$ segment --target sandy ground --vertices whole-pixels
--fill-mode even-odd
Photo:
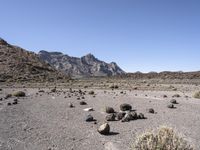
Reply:
[[[191,85],[183,85],[181,90],[176,91],[140,90],[122,90],[127,94],[120,94],[121,90],[113,90],[109,89],[103,90],[99,89],[95,89],[95,97],[86,93],[84,101],[88,104],[84,106],[79,104],[80,100],[77,100],[77,96],[68,97],[69,93],[69,88],[63,88],[61,92],[48,94],[50,88],[42,88],[46,92],[37,94],[39,88],[1,88],[3,89],[0,93],[0,98],[7,96],[5,95],[20,90],[25,91],[27,96],[23,98],[18,98],[19,102],[17,105],[6,106],[8,102],[13,102],[14,97],[0,101],[0,150],[105,150],[129,150],[137,135],[149,130],[154,129],[162,125],[166,125],[172,127],[188,141],[195,146],[196,150],[200,149],[200,100],[192,98],[193,90],[189,90]],[[109,122],[111,129],[111,134],[107,136],[102,135],[97,132],[98,126],[105,122],[106,113],[104,111],[105,106],[112,106],[116,111],[120,111],[119,106],[123,103],[130,103],[137,113],[143,113],[147,119],[141,120],[136,120],[124,123],[120,121]],[[166,107],[174,94],[180,94],[181,98],[174,98],[180,103],[176,105],[177,109],[170,109]],[[97,121],[97,125],[92,122],[85,122],[85,118],[87,114],[91,114]],[[83,111],[83,108],[93,107],[95,111],[89,112]],[[147,108],[152,108],[157,112],[154,114],[147,113]],[[68,105],[69,102],[73,103],[75,107],[70,109]],[[164,93],[168,98],[163,98]],[[195,91],[199,89],[199,87],[195,87]],[[89,91],[92,89],[85,89],[84,90]],[[187,94],[188,98],[185,97]]]

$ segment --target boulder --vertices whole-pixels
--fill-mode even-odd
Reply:
[[[139,113],[137,117],[139,119],[145,119],[144,114],[143,113]]]
[[[120,110],[123,111],[127,111],[132,109],[132,106],[129,104],[123,103],[125,104],[121,104],[120,106]]]
[[[172,99],[171,101],[170,99],[170,103],[175,104],[177,104],[177,101],[174,99]]]
[[[123,112],[120,112],[116,113],[116,118],[117,120],[121,120],[125,115],[127,113]]]
[[[81,100],[80,105],[86,105],[88,104],[84,101],[82,101]]]
[[[152,108],[151,108],[147,110],[149,114],[150,113],[155,113],[154,109]]]
[[[93,116],[89,114],[88,116],[87,114],[85,121],[88,122],[94,121],[94,120]]]
[[[105,117],[106,121],[115,121],[115,115],[114,114],[110,114]]]
[[[105,109],[106,113],[114,113],[115,112],[113,108],[111,107],[106,107]]]
[[[99,127],[97,131],[101,134],[106,135],[108,135],[110,132],[110,127],[108,123],[105,123],[103,124]]]

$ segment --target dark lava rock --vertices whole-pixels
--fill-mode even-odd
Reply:
[[[173,97],[179,98],[181,96],[178,94],[176,94],[171,97],[175,98]]]
[[[178,104],[176,100],[174,99],[173,99],[169,101],[173,104]]]
[[[166,107],[171,108],[175,108],[173,104],[170,104]]]
[[[120,112],[116,113],[116,118],[117,120],[121,120],[125,115],[127,113],[123,112]]]
[[[167,95],[163,95],[163,98],[167,98]]]
[[[144,114],[140,113],[139,113],[137,117],[139,119],[145,119]]]
[[[111,107],[106,107],[105,109],[106,113],[114,113],[115,112],[113,108]]]
[[[155,113],[154,109],[152,108],[151,108],[147,110],[149,114],[150,113]]]
[[[123,117],[121,121],[124,122],[128,122],[132,120],[136,120],[137,118],[137,113],[135,112],[128,112],[124,117],[124,119]]]
[[[18,104],[18,101],[15,101],[11,104],[15,105]]]
[[[56,92],[56,88],[54,88],[50,91],[52,92]]]
[[[7,94],[5,97],[5,99],[7,99],[13,96],[11,95],[13,94]]]
[[[82,101],[81,100],[80,105],[86,105],[88,104],[84,101]]]
[[[74,107],[72,103],[70,103],[67,105],[71,108],[73,108]]]
[[[94,120],[93,116],[89,114],[88,116],[87,114],[85,121],[88,122],[94,121]]]
[[[106,121],[115,121],[115,115],[114,114],[110,114],[105,117]]]
[[[10,101],[9,103],[7,103],[8,106],[12,106],[11,105]]]
[[[120,106],[120,110],[123,111],[127,111],[132,109],[132,106],[129,104],[123,103],[125,104],[121,104]]]
[[[46,91],[42,90],[37,91],[40,93],[44,93]]]
[[[106,135],[108,135],[110,132],[110,127],[108,123],[104,123],[106,124],[103,124],[99,127],[97,131],[101,134]]]
[[[94,91],[89,91],[89,93],[87,94],[94,95]]]

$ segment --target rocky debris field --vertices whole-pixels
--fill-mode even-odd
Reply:
[[[196,149],[200,149],[200,126],[200,100],[193,97],[194,92],[200,90],[198,85],[185,85],[172,85],[177,90],[155,90],[155,88],[147,90],[135,89],[124,89],[120,87],[106,89],[65,87],[65,86],[32,88],[24,86],[20,88],[15,86],[4,86],[0,87],[0,150],[33,150],[37,149],[46,150],[60,150],[64,149],[71,150],[89,150],[93,149],[100,150],[130,150],[132,145],[138,134],[157,128],[163,125],[168,126],[173,128],[185,138],[190,144],[195,146]],[[147,88],[153,86],[144,83]],[[164,85],[165,88],[171,85]],[[163,85],[159,85],[161,88]]]

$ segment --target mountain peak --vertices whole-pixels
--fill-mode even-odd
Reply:
[[[95,58],[95,56],[91,53],[89,53],[84,56],[83,57],[91,58]]]

